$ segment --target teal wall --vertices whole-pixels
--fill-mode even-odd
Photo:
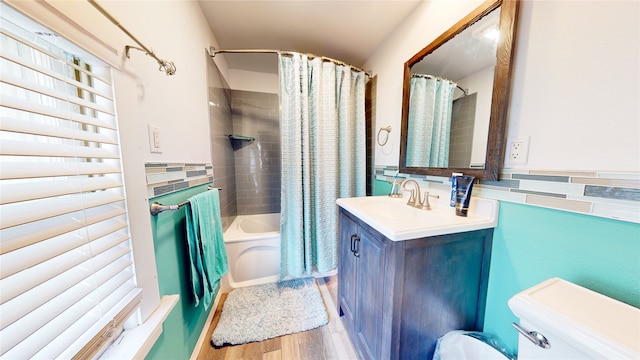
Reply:
[[[151,219],[160,292],[161,296],[171,294],[180,294],[180,299],[163,324],[163,332],[145,359],[169,359],[174,360],[189,359],[205,324],[207,318],[213,307],[205,311],[201,301],[199,307],[194,307],[194,298],[192,294],[190,278],[188,247],[186,238],[185,217],[185,207],[175,211],[164,211]],[[150,203],[156,201],[162,204],[179,204],[194,195],[207,190],[207,184],[150,199]]]
[[[514,294],[552,277],[558,277],[598,292],[636,307],[640,307],[640,228],[639,224],[501,201],[498,226],[494,234],[484,331],[495,334],[505,342],[513,353],[517,348],[517,333],[510,323],[519,321],[508,308],[507,302]]]
[[[374,189],[373,194],[374,196],[381,195],[387,195],[391,192],[392,184],[386,181],[376,179],[374,183]]]

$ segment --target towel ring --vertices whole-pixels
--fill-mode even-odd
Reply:
[[[391,126],[386,126],[388,127],[381,127],[378,132],[377,135],[377,142],[380,146],[384,146],[388,142],[390,133],[392,128]],[[383,130],[387,132],[387,136],[385,137],[384,142],[381,142],[380,137],[380,135]]]

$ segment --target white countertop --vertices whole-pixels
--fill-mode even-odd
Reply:
[[[339,206],[348,211],[393,241],[400,241],[432,236],[470,231],[497,227],[498,218],[498,200],[472,196],[467,218],[455,215],[455,208],[449,206],[449,193],[433,191],[432,194],[437,194],[441,198],[429,200],[433,210],[423,210],[407,205],[407,198],[393,198],[386,196],[380,196],[341,198],[336,201]]]

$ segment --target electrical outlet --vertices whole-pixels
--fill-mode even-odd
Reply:
[[[507,159],[506,163],[515,164],[525,164],[527,163],[529,144],[529,137],[519,137],[510,139],[508,143],[509,145],[508,150]]]
[[[151,153],[162,153],[162,150],[160,144],[160,137],[158,128],[150,125],[148,125],[149,138],[150,150]]]

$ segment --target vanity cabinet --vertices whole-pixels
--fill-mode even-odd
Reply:
[[[338,294],[338,309],[348,333],[361,359],[432,359],[437,339],[450,330],[482,330],[483,324],[493,229],[486,229],[400,241],[392,241],[346,210],[340,207],[339,236]]]
[[[380,341],[384,335],[380,326],[383,317],[385,305],[384,300],[384,281],[379,280],[385,277],[384,269],[387,244],[383,236],[365,227],[360,226],[351,216],[342,216],[340,227],[340,257],[338,275],[339,300],[341,313],[344,317],[344,322],[352,339],[358,338],[360,356],[369,359],[380,359]],[[363,303],[362,299],[367,299]]]

